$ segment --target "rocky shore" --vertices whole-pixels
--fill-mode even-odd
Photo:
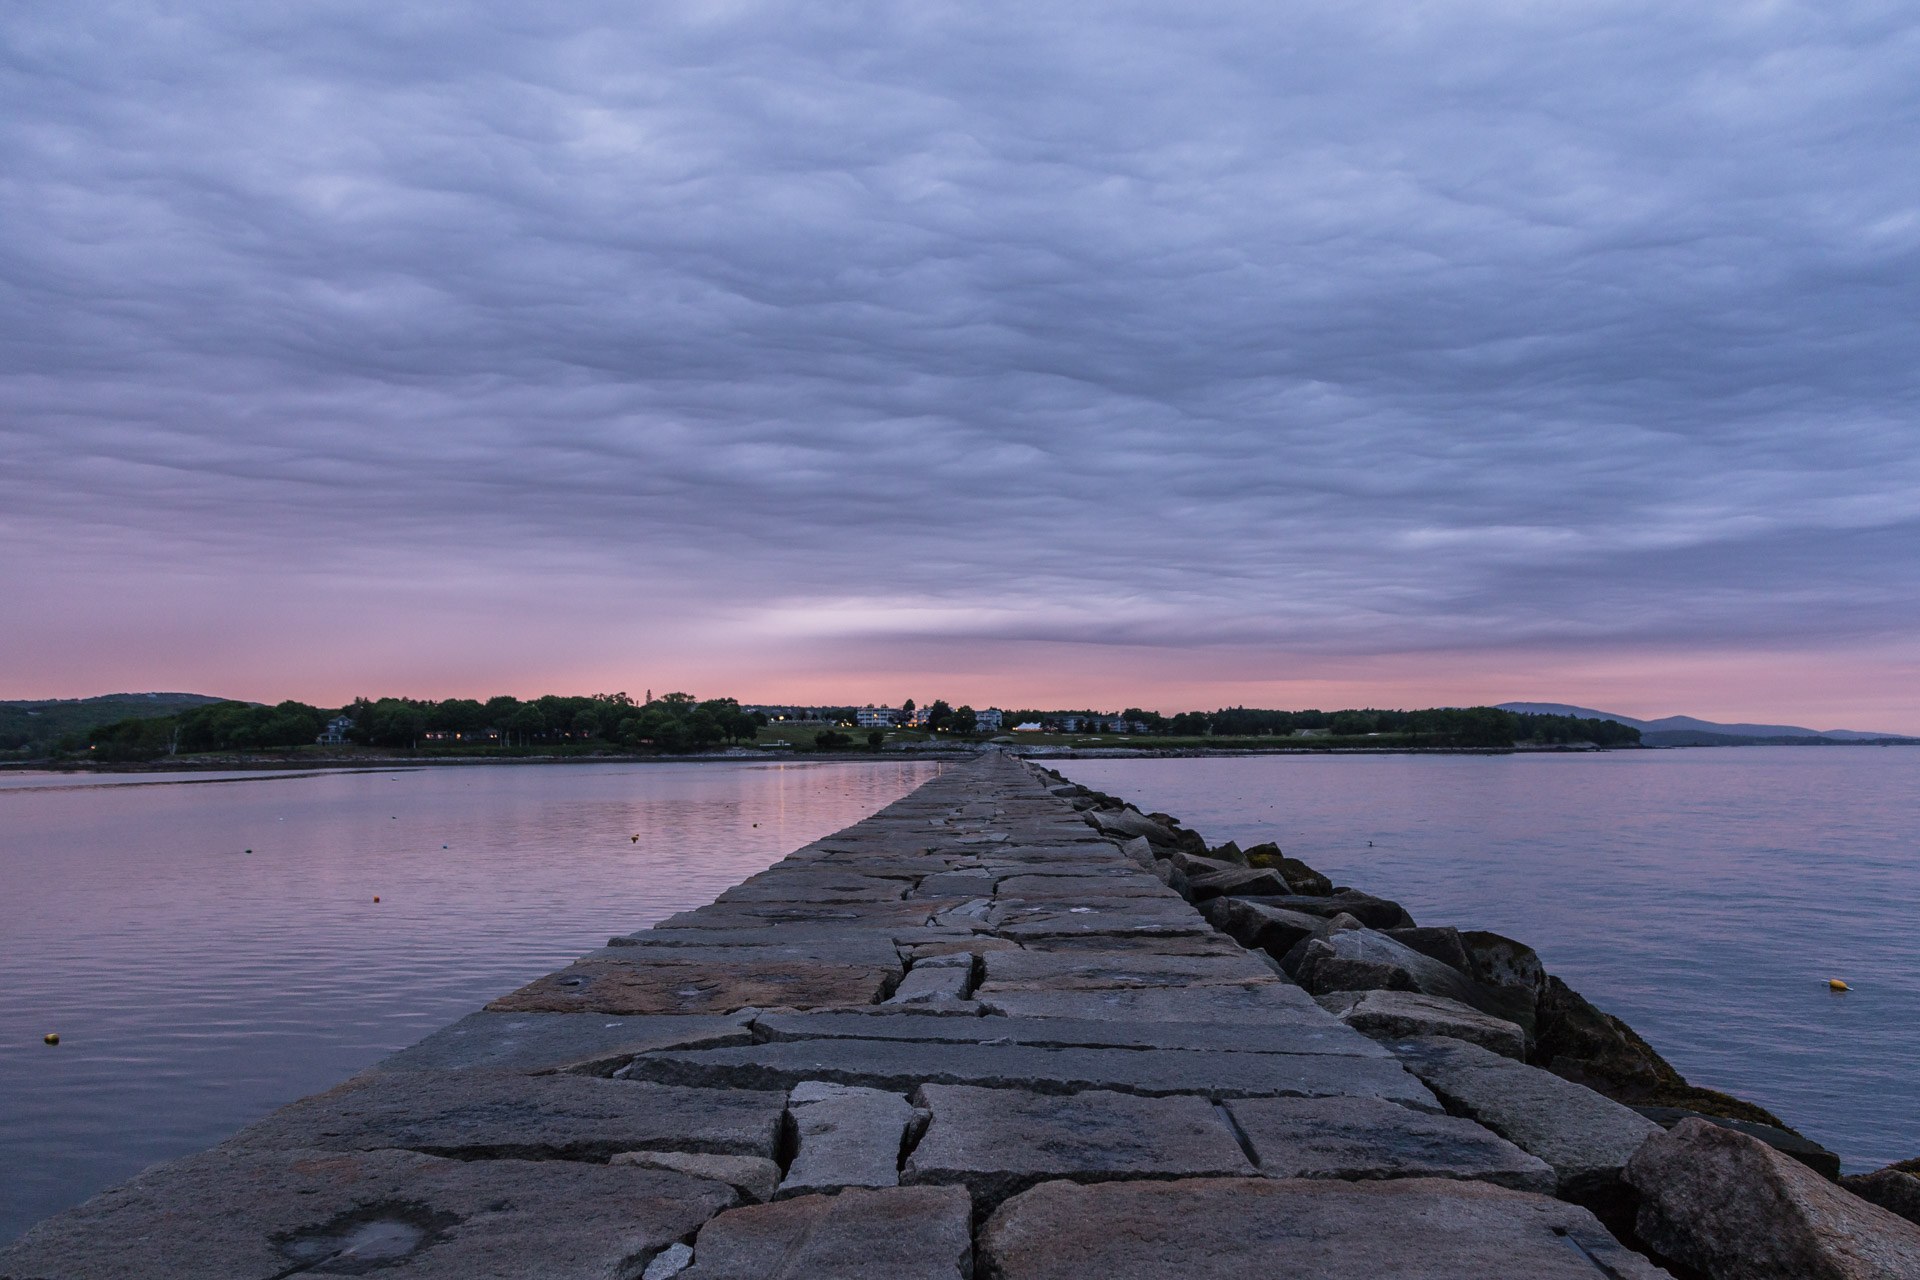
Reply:
[[[1464,1080],[1459,1053],[1413,1046],[1426,1037],[1452,1038],[1545,1071],[1625,1105],[1669,1132],[1691,1119],[1754,1139],[1858,1197],[1920,1225],[1920,1159],[1842,1179],[1840,1156],[1812,1142],[1759,1105],[1690,1083],[1625,1022],[1598,1009],[1545,968],[1526,943],[1489,932],[1417,925],[1401,905],[1332,882],[1270,843],[1243,850],[1231,842],[1215,848],[1165,813],[1141,814],[1116,797],[1074,784],[1051,769],[1052,793],[1068,798],[1098,829],[1118,839],[1145,839],[1159,878],[1201,908],[1218,930],[1270,955],[1327,1010],[1362,1033],[1391,1044],[1450,1108],[1504,1129],[1466,1097],[1451,1097],[1437,1076]],[[1641,1231],[1650,1232],[1683,1257],[1690,1256],[1680,1226],[1636,1222],[1639,1197],[1625,1170],[1621,1177],[1559,1187],[1560,1194],[1592,1208],[1622,1238],[1653,1253]],[[1734,1268],[1725,1274],[1773,1274]],[[1759,1168],[1779,1167],[1770,1157]]]
[[[1689,1084],[1628,1028],[1552,977],[1521,941],[1416,922],[1396,902],[1333,883],[1275,847],[1213,846],[1165,814],[1148,814],[997,752],[959,765],[871,818],[803,848],[704,906],[629,935],[509,994],[336,1088],[286,1107],[208,1151],[160,1166],[34,1228],[0,1255],[0,1280],[276,1280],[299,1275],[627,1280],[871,1277],[875,1280],[1129,1280],[1133,1277],[1592,1280],[1920,1277],[1919,1179],[1901,1166],[1837,1184],[1837,1161],[1759,1107]]]

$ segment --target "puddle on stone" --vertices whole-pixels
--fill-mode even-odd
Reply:
[[[279,1274],[274,1280],[300,1275],[360,1275],[389,1266],[436,1242],[445,1229],[461,1221],[456,1214],[431,1210],[426,1205],[403,1203],[365,1207],[340,1216],[325,1225],[292,1233],[278,1244],[279,1251],[294,1265]]]

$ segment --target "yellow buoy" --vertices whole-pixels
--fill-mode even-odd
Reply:
[[[58,1045],[60,1038],[57,1033],[48,1033],[42,1038],[47,1045]]]
[[[1850,991],[1850,986],[1844,981],[1836,978],[1829,980],[1829,989],[1833,991]]]

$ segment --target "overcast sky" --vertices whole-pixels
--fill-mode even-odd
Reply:
[[[687,688],[702,696],[1161,707],[1567,699],[1623,711],[1920,731],[1920,14],[1898,3],[941,3],[75,2],[0,12],[0,698],[173,688],[257,698]]]

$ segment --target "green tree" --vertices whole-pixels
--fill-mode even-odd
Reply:
[[[521,746],[525,746],[534,737],[544,735],[547,729],[546,717],[537,703],[523,703],[508,718],[503,728],[518,737]]]
[[[1371,711],[1345,710],[1332,715],[1329,727],[1336,736],[1351,736],[1362,735],[1377,731],[1377,715]]]

